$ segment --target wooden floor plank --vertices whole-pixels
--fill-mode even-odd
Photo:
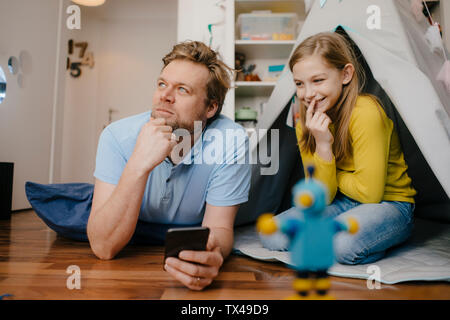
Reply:
[[[87,242],[79,242],[59,237],[40,220],[32,210],[12,214],[11,221],[0,221],[0,294],[14,294],[9,299],[158,299],[232,300],[249,299],[265,300],[283,299],[293,294],[292,285],[294,272],[281,263],[259,261],[241,256],[231,255],[224,264],[218,277],[211,286],[200,292],[187,289],[163,270],[163,262],[164,248],[155,246],[128,246],[113,260],[103,261],[96,258]],[[450,299],[450,284],[446,282],[411,282],[394,285],[381,284],[381,290],[369,290],[365,280],[336,277],[330,277],[332,284],[330,294],[338,299]],[[70,276],[66,269],[72,265],[78,266],[81,273],[81,288],[69,290],[67,283]]]

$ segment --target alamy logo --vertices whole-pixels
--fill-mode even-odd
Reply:
[[[370,274],[367,280],[367,288],[370,290],[377,289],[381,289],[381,272],[380,268],[376,265],[369,265],[366,270],[366,274]]]
[[[375,29],[380,30],[381,28],[381,10],[379,6],[375,5],[369,5],[371,6],[367,7],[366,13],[370,15],[367,20],[367,27],[370,31]]]
[[[81,271],[78,265],[71,265],[66,269],[66,273],[71,274],[67,279],[66,283],[66,287],[70,290],[77,289],[81,289]]]
[[[66,19],[66,25],[69,30],[77,29],[81,29],[81,11],[79,6],[75,5],[71,5],[67,7],[66,12],[66,13],[71,15]]]
[[[204,164],[208,165],[217,164],[261,164],[260,171],[262,175],[273,175],[277,173],[279,169],[279,129],[273,129],[269,130],[265,129],[254,130],[249,136],[243,128],[221,130],[213,128],[208,128],[202,133],[202,121],[194,121],[194,137],[201,136],[202,142],[195,145],[192,151],[194,155],[190,158],[184,159],[185,156],[191,152],[191,134],[187,129],[181,128],[174,130],[174,135],[183,139],[173,149],[171,155],[172,160],[178,162],[182,161],[186,164]],[[248,154],[245,150],[249,150]]]

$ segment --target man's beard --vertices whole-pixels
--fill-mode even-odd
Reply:
[[[166,125],[171,127],[173,131],[177,130],[178,129],[184,129],[188,131],[192,134],[194,133],[195,125],[194,127],[194,122],[198,121],[202,121],[202,125],[205,122],[203,118],[207,118],[205,114],[201,113],[195,115],[194,120],[190,121],[181,121],[177,114],[176,113],[172,114],[174,115],[168,116],[164,114],[159,114],[158,110],[153,110],[152,113],[152,117],[157,118],[164,118],[166,121]]]
[[[180,121],[176,114],[169,117],[159,114],[158,111],[154,111],[151,115],[155,118],[162,118],[166,120],[166,125],[171,127],[173,132],[178,136],[184,136],[188,135],[188,134],[192,136],[197,137],[199,133],[194,131],[199,129],[199,125],[195,126],[195,122],[200,121],[202,124],[200,128],[204,129],[203,128],[204,122],[199,114],[195,118],[197,119],[190,122],[184,121]]]
[[[196,120],[192,121],[192,123],[177,121],[179,120],[166,119],[166,125],[170,126],[171,127],[173,132],[174,132],[179,129],[183,129],[188,131],[191,134],[195,133],[194,132],[195,127],[194,124],[195,121],[202,121],[200,120]]]

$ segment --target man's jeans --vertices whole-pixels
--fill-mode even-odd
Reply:
[[[344,264],[364,264],[371,263],[380,259],[385,255],[386,250],[405,241],[410,237],[413,226],[413,213],[415,205],[407,202],[389,201],[382,201],[381,203],[369,204],[363,204],[348,197],[342,194],[338,193],[333,201],[325,210],[324,214],[337,220],[345,223],[349,217],[353,217],[358,221],[359,229],[357,233],[352,235],[344,231],[337,233],[334,238],[334,249],[337,262]],[[286,251],[288,246],[288,241],[286,236],[278,232],[272,236],[259,236],[264,247],[273,250]],[[274,217],[277,219],[288,216],[298,216],[298,212],[294,207]]]

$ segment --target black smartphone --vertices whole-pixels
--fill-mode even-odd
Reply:
[[[165,253],[164,260],[169,257],[178,257],[179,252],[185,250],[193,250],[204,251],[206,250],[210,229],[207,227],[188,227],[184,228],[172,228],[167,230],[166,234],[165,245]]]

